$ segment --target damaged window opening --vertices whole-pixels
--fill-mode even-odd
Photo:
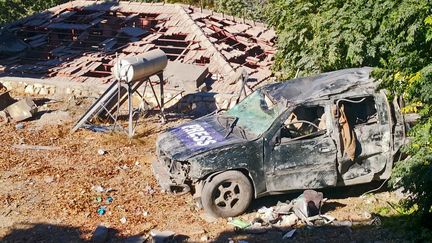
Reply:
[[[250,95],[241,102],[226,112],[220,117],[232,117],[237,118],[237,122],[233,126],[238,126],[246,132],[251,137],[247,136],[248,139],[256,139],[268,129],[276,118],[277,118],[282,110],[282,108],[276,105],[269,96],[258,90]],[[225,124],[225,121],[220,123]]]
[[[324,107],[320,106],[309,106],[311,107],[300,106],[295,109],[289,116],[286,121],[285,121],[281,130],[281,139],[286,138],[290,139],[299,138],[310,138],[311,136],[318,135],[322,134],[326,129],[326,122],[324,110]]]
[[[354,126],[364,124],[371,124],[377,122],[377,112],[375,104],[374,98],[370,96],[366,97],[351,99],[342,99],[338,101],[339,109],[344,109],[349,125]]]
[[[377,115],[377,111],[374,99],[371,95],[366,97],[362,97],[350,99],[341,99],[336,102],[338,109],[337,117],[339,125],[341,140],[341,151],[350,161],[354,161],[359,154],[360,153],[357,136],[355,132],[355,128],[359,128],[360,126],[364,126],[378,123]]]

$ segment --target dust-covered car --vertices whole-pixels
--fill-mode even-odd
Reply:
[[[367,183],[376,180],[386,179],[390,176],[394,161],[400,159],[400,148],[406,141],[407,125],[401,112],[398,99],[389,103],[384,90],[377,91],[377,81],[371,77],[371,68],[366,67],[331,72],[312,77],[301,78],[279,83],[270,84],[258,89],[228,111],[208,115],[168,130],[159,136],[157,142],[157,152],[158,160],[153,163],[153,171],[161,186],[168,191],[186,192],[191,191],[196,199],[209,214],[225,217],[238,215],[245,211],[253,198],[290,191]]]

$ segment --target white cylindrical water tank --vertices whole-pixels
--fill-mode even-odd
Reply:
[[[150,76],[158,73],[164,70],[167,65],[168,60],[166,55],[161,49],[156,49],[136,56],[123,58],[118,61],[114,64],[113,70],[113,74],[116,79],[127,82],[139,81],[144,79]]]

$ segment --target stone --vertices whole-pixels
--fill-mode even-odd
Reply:
[[[25,98],[9,106],[5,109],[8,114],[13,120],[17,122],[22,121],[31,117],[37,112],[37,107],[33,100],[29,98]]]
[[[29,94],[33,94],[34,93],[34,89],[33,85],[27,85],[24,90],[24,93]]]
[[[49,94],[49,90],[46,88],[44,87],[40,89],[39,94],[42,95],[48,95]]]

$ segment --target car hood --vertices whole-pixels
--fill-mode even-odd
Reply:
[[[223,146],[245,142],[246,140],[239,138],[232,133],[225,139],[225,135],[227,131],[217,120],[217,115],[211,115],[194,120],[173,128],[169,129],[165,132],[159,135],[156,144],[158,152],[163,154],[174,160],[184,161],[195,155],[215,149]]]

